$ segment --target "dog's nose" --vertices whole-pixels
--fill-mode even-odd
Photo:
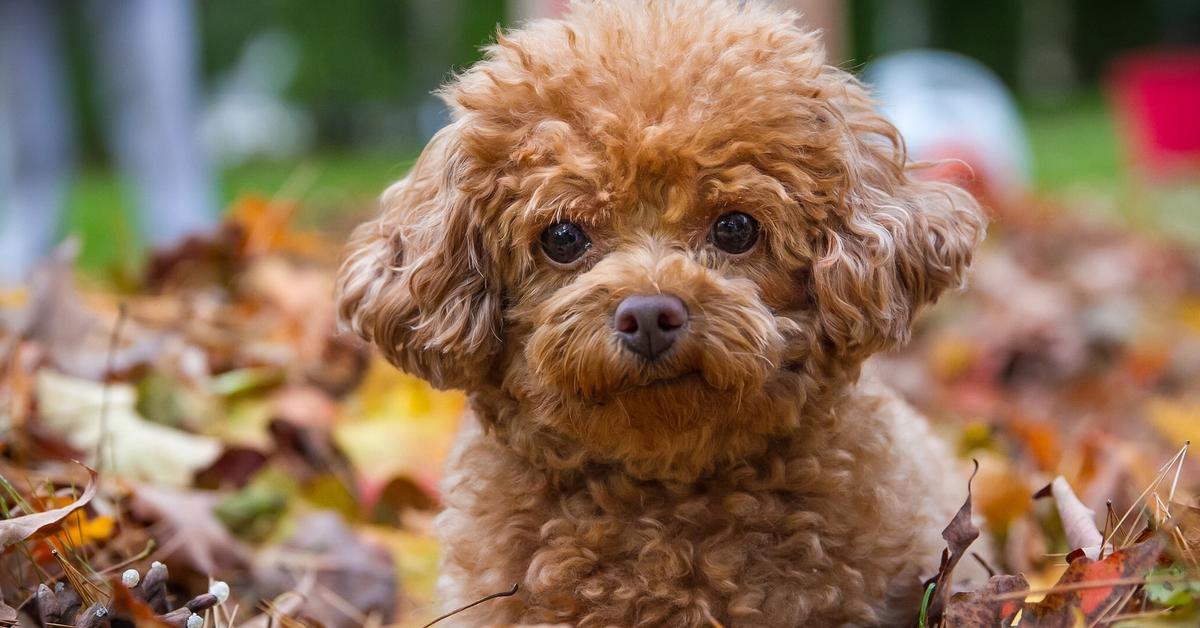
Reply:
[[[655,359],[671,347],[681,333],[681,329],[688,319],[687,309],[680,299],[670,294],[629,296],[617,306],[613,322],[616,332],[628,348],[648,359]]]

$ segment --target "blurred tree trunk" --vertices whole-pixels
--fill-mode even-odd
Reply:
[[[417,132],[420,140],[427,140],[448,121],[448,112],[441,100],[431,94],[453,73],[461,43],[462,0],[412,0],[410,4],[412,24],[412,53],[409,59],[412,69],[409,100],[413,107]]]

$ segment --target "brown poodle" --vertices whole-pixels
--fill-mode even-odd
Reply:
[[[467,390],[471,412],[450,463],[439,530],[445,553],[440,588],[448,609],[519,583],[518,595],[490,601],[454,618],[463,625],[554,622],[583,626],[808,626],[889,624],[912,620],[920,599],[919,577],[934,572],[943,542],[938,535],[965,494],[965,476],[922,419],[868,375],[862,375],[864,359],[905,342],[918,311],[961,282],[985,227],[977,204],[959,188],[911,179],[901,140],[851,74],[825,64],[819,39],[795,25],[796,15],[730,0],[614,0],[577,4],[564,20],[543,20],[498,37],[481,61],[442,91],[455,116],[426,148],[410,174],[383,194],[381,216],[355,230],[338,282],[340,317],[399,367],[442,387]]]

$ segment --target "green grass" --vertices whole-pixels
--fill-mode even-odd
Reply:
[[[1108,104],[1099,93],[1093,93],[1054,105],[1030,106],[1024,110],[1034,161],[1034,173],[1035,185],[1039,190],[1052,193],[1079,186],[1087,186],[1111,192],[1116,191],[1123,178],[1117,129]]]
[[[412,154],[392,155],[366,153],[320,155],[297,162],[257,162],[234,168],[220,174],[219,205],[225,207],[241,195],[281,196],[302,200],[298,223],[308,225],[322,225],[339,222],[339,217],[367,211],[373,200],[386,185],[403,175],[411,164]],[[62,232],[78,235],[83,241],[79,262],[81,269],[94,274],[102,274],[112,270],[128,270],[136,266],[145,255],[145,241],[136,226],[137,222],[132,206],[132,197],[118,178],[107,169],[93,168],[84,171],[72,187],[64,214]]]
[[[1144,174],[1133,172],[1126,160],[1121,134],[1107,101],[1097,92],[1050,107],[1029,107],[1025,111],[1035,163],[1035,185],[1039,194],[1057,199],[1073,210],[1098,218],[1115,221],[1130,228],[1149,233],[1166,234],[1172,239],[1200,247],[1200,224],[1195,209],[1200,206],[1200,178],[1190,177],[1147,180]]]

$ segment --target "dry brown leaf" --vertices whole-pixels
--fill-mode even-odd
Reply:
[[[124,373],[150,364],[161,353],[165,340],[164,336],[137,332],[127,327],[115,347],[111,345],[112,330],[118,318],[116,299],[100,299],[100,305],[90,301],[77,288],[72,268],[78,249],[77,242],[68,239],[30,277],[29,297],[21,307],[0,308],[0,332],[35,342],[45,350],[48,362],[59,371],[91,380],[102,380],[112,373]]]
[[[979,471],[974,482],[974,499],[975,506],[992,530],[1005,530],[1009,523],[1025,515],[1033,505],[1023,478],[1009,460],[999,455],[986,451],[979,451],[977,457],[979,464]]]
[[[338,516],[330,512],[318,512],[309,515],[299,522],[291,538],[281,546],[261,553],[255,565],[255,577],[267,591],[287,592],[300,586],[294,573],[316,572],[315,584],[301,606],[295,611],[297,615],[312,617],[330,628],[352,628],[363,625],[365,617],[373,616],[387,623],[396,615],[398,584],[393,560],[386,550],[363,539]]]
[[[89,503],[95,495],[97,490],[97,472],[88,467],[89,481],[83,492],[71,503],[61,507],[38,513],[34,513],[7,519],[0,521],[0,550],[4,550],[60,523],[72,513]]]
[[[16,622],[18,615],[18,611],[10,606],[0,601],[0,622]]]
[[[936,575],[923,583],[923,591],[931,584],[935,585],[933,596],[928,608],[928,616],[931,623],[935,623],[940,620],[947,600],[953,571],[969,546],[978,538],[980,531],[972,521],[972,497],[971,486],[980,465],[975,460],[975,467],[968,482],[968,494],[963,504],[942,532],[942,537],[947,543],[947,547],[943,552],[939,569]]]
[[[943,618],[943,625],[952,628],[991,628],[1010,625],[1013,618],[1022,606],[1022,600],[1014,599],[995,599],[997,596],[1030,589],[1028,583],[1023,576],[997,575],[990,578],[983,589],[974,592],[954,594],[949,600]]]

